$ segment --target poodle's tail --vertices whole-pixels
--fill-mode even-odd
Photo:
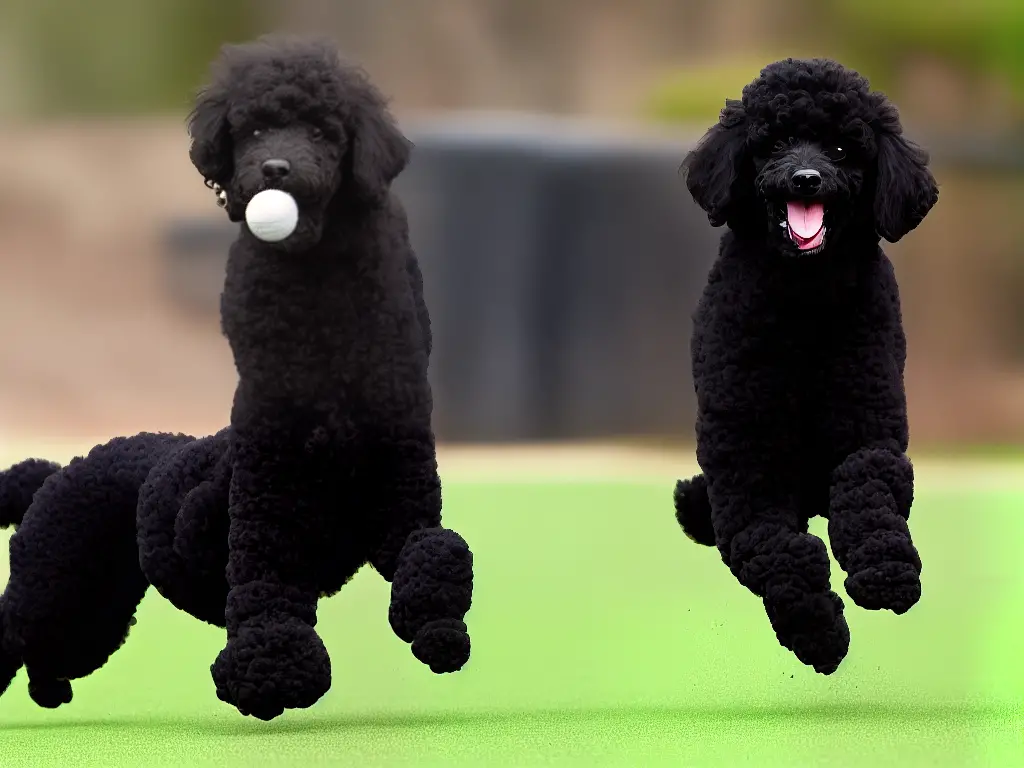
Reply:
[[[715,546],[716,542],[712,522],[712,514],[706,479],[703,474],[699,474],[688,480],[679,480],[675,486],[674,499],[677,520],[686,535],[695,543],[706,546]]]
[[[27,459],[0,473],[0,529],[19,525],[32,502],[35,493],[49,476],[61,470],[61,466],[53,462],[39,459]]]

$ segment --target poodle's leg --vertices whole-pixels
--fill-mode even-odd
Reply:
[[[429,429],[400,439],[391,439],[373,449],[369,492],[373,513],[384,529],[377,535],[380,543],[371,557],[371,564],[392,586],[389,620],[397,636],[412,645],[412,653],[436,673],[455,672],[463,667],[470,655],[470,639],[464,619],[471,605],[473,583],[472,554],[465,540],[455,532],[441,527],[441,488],[437,470],[434,441]]]
[[[135,517],[138,490],[151,467],[166,452],[189,439],[185,436],[144,435],[117,439],[94,449],[86,458],[73,460],[63,471],[42,486],[10,543],[11,575],[2,599],[5,649],[23,662],[28,672],[30,696],[41,706],[51,708],[71,701],[71,680],[84,677],[99,669],[126,642],[138,606],[149,586],[139,566]]]
[[[6,639],[7,635],[4,598],[0,594],[0,697],[4,694],[23,665],[20,652],[10,647]]]
[[[365,560],[349,559],[337,549],[338,541],[329,534],[338,529],[337,491],[337,466],[330,472],[314,447],[294,434],[301,429],[301,421],[282,411],[276,424],[256,424],[247,429],[235,428],[229,512],[226,621],[227,643],[211,667],[219,699],[235,706],[243,714],[269,721],[287,710],[312,706],[331,688],[331,666],[327,650],[315,629],[317,604],[326,570],[344,584]]]
[[[19,463],[0,473],[0,528],[20,525],[32,503],[34,496],[47,479],[59,472],[62,467],[54,462],[37,459],[29,459]],[[0,696],[5,692],[23,664],[20,650],[11,646],[17,642],[8,638],[7,626],[9,622],[5,618],[6,601],[0,595]]]
[[[751,345],[744,324],[719,326],[705,332],[715,339],[714,354],[695,354],[695,380],[698,394],[697,455],[707,488],[714,539],[723,559],[740,582],[761,599],[780,643],[805,663],[824,675],[835,671],[848,651],[850,638],[841,600],[830,587],[830,563],[825,542],[808,533],[808,517],[804,501],[806,472],[814,457],[807,447],[805,403],[788,361],[799,352],[780,346],[768,360],[748,355]]]
[[[473,556],[465,540],[456,532],[438,527],[419,529],[410,534],[400,554],[399,563],[393,578],[389,618],[390,624],[398,637],[411,645],[413,655],[437,674],[459,671],[469,659],[471,649],[470,638],[464,619],[471,606],[473,582]]]
[[[847,575],[845,586],[848,594],[857,605],[872,610],[887,609],[899,614],[904,613],[920,600],[922,562],[911,537],[908,521],[913,492],[913,469],[909,458],[901,451],[884,448],[865,448],[850,454],[833,473],[829,513],[829,537],[836,560]]]
[[[139,493],[137,518],[140,564],[150,583],[175,606],[202,620],[223,628],[227,586],[224,573],[227,561],[228,505],[231,467],[228,430],[223,430],[215,435],[201,438],[177,450],[152,469]]]
[[[824,542],[807,532],[807,519],[801,512],[796,494],[797,480],[765,477],[754,471],[739,469],[732,473],[717,474],[709,486],[716,536],[723,559],[741,583],[761,598],[780,644],[794,652],[798,659],[823,674],[834,673],[848,651],[851,636],[843,614],[843,602],[830,588],[830,564]]]
[[[428,429],[419,434],[393,435],[387,440],[377,440],[364,452],[364,465],[368,468],[361,479],[371,515],[379,526],[378,543],[371,554],[370,563],[386,581],[392,582],[398,566],[400,555],[411,533],[420,529],[435,528],[441,526],[441,483],[438,475],[434,440]]]
[[[38,675],[32,667],[28,667],[27,670],[29,678],[28,689],[30,697],[40,708],[55,709],[64,704],[71,703],[73,696],[72,686],[68,680]]]
[[[15,621],[11,621],[12,629],[9,636],[6,629],[8,622],[5,617],[6,600],[0,596],[0,695],[6,692],[23,663],[20,650],[15,650],[15,646],[23,646],[23,639],[17,636],[14,630]],[[59,680],[33,667],[28,667],[30,696],[37,705],[46,708],[53,709],[72,700],[72,691],[70,682],[65,679]]]
[[[828,375],[828,397],[821,421],[822,442],[832,454],[833,469],[829,508],[829,536],[836,559],[847,575],[846,590],[856,604],[867,609],[889,609],[899,614],[908,611],[921,597],[921,560],[912,542],[908,522],[913,496],[913,468],[906,454],[909,434],[903,375],[906,345],[899,314],[898,294],[891,264],[880,256],[866,282],[868,296],[859,311],[850,315],[848,337],[837,347]]]

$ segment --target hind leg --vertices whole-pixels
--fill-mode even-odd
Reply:
[[[780,644],[794,653],[801,662],[826,675],[835,671],[849,650],[850,636],[842,600],[831,590],[828,552],[824,542],[808,532],[805,476],[807,455],[801,434],[792,428],[799,420],[793,401],[778,390],[783,380],[762,368],[749,373],[745,393],[751,400],[740,400],[735,391],[729,408],[719,407],[702,411],[698,425],[698,460],[705,471],[715,541],[723,559],[739,582],[760,598]]]
[[[185,439],[162,436],[120,438],[93,450],[86,459],[75,459],[56,480],[40,488],[20,527],[10,541],[11,575],[2,599],[5,653],[27,666],[33,698],[42,706],[56,707],[70,699],[70,680],[87,676],[102,666],[125,641],[139,604],[149,586],[140,569],[135,527],[136,493],[152,464],[170,446]]]
[[[40,707],[55,708],[72,700],[71,680],[87,676],[101,667],[125,641],[131,626],[135,624],[134,614],[148,586],[141,576],[134,548],[109,549],[90,555],[83,551],[73,553],[65,546],[63,554],[76,555],[58,564],[39,557],[38,542],[16,538],[33,532],[21,530],[12,538],[12,572],[5,597],[7,640],[16,648],[28,674],[30,696]]]
[[[228,503],[231,467],[228,429],[213,436],[201,438],[179,449],[153,468],[139,492],[137,516],[139,559],[147,580],[173,605],[201,620],[223,627],[227,587],[225,575],[228,532]]]
[[[72,687],[69,681],[50,678],[38,678],[34,670],[28,669],[29,679],[28,690],[31,698],[40,707],[54,709],[64,704],[70,703],[73,697]]]
[[[741,584],[763,600],[765,609],[780,644],[793,652],[799,660],[823,674],[834,673],[849,650],[850,634],[843,612],[843,601],[831,590],[828,555],[824,542],[807,532],[807,519],[801,509],[799,498],[789,489],[797,486],[794,478],[766,478],[751,482],[744,469],[715,478],[710,487],[716,534],[723,559]]]

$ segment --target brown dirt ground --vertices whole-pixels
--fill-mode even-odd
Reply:
[[[0,338],[0,432],[67,436],[128,433],[144,429],[209,432],[225,421],[236,376],[227,347],[219,334],[216,316],[192,317],[174,305],[164,292],[156,237],[164,218],[184,214],[215,215],[214,201],[187,160],[187,140],[179,120],[132,123],[28,127],[0,131],[0,326],[6,330]]]

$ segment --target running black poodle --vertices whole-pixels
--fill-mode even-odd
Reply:
[[[420,272],[410,244],[406,216],[389,187],[408,162],[411,148],[390,117],[384,99],[361,70],[343,63],[329,41],[274,36],[224,49],[190,119],[191,159],[233,221],[243,222],[247,202],[259,191],[275,187],[291,193],[300,207],[296,232],[275,245],[255,239],[245,224],[231,249],[221,306],[222,323],[240,375],[228,428],[208,438],[148,434],[116,439],[63,468],[33,459],[0,475],[0,525],[21,524],[11,541],[11,580],[1,599],[0,691],[24,663],[35,702],[52,707],[71,700],[70,680],[92,673],[125,641],[137,605],[150,583],[179,608],[227,630],[227,644],[211,667],[219,698],[262,720],[314,704],[331,686],[330,660],[315,627],[318,599],[335,593],[368,561],[392,586],[390,625],[434,673],[458,671],[469,658],[470,642],[464,619],[472,599],[472,555],[461,536],[441,527],[441,493],[431,421],[432,401],[427,375],[431,337]]]
[[[906,353],[897,283],[892,265],[879,246],[880,237],[894,243],[915,228],[938,200],[926,153],[904,137],[896,108],[861,76],[831,60],[785,60],[767,66],[737,100],[728,100],[718,120],[683,162],[687,188],[715,226],[729,226],[695,314],[691,353],[698,405],[697,458],[703,474],[676,484],[675,501],[678,522],[694,541],[717,548],[739,582],[761,598],[780,643],[821,674],[833,673],[847,653],[850,638],[841,600],[830,588],[829,561],[824,542],[808,533],[808,518],[825,515],[833,554],[846,574],[846,593],[859,607],[905,613],[921,598],[921,563],[907,524],[913,493],[913,470],[906,453],[909,435],[903,375]]]

